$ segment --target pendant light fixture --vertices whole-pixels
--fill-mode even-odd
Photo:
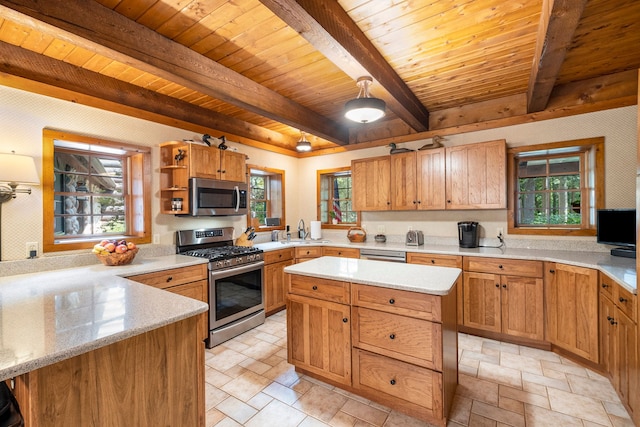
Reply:
[[[301,131],[301,136],[296,146],[296,150],[299,152],[307,152],[311,151],[311,146],[310,142],[306,139],[306,133],[303,131]]]
[[[370,76],[366,76],[358,78],[357,83],[359,90],[357,98],[349,101],[345,104],[345,117],[353,121],[361,123],[367,123],[375,121],[381,118],[385,115],[385,103],[382,99],[371,97],[369,91],[369,87],[373,81]]]

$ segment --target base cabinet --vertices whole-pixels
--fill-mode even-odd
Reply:
[[[294,249],[288,248],[280,250],[265,253],[264,258],[265,263],[264,272],[265,304],[265,314],[268,316],[286,308],[286,299],[287,289],[285,279],[284,268],[294,264]]]
[[[587,268],[547,262],[545,266],[545,285],[547,325],[547,339],[551,344],[568,351],[591,362],[599,363],[598,316],[598,271]]]

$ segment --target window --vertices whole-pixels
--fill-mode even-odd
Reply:
[[[325,228],[359,225],[359,219],[358,212],[353,210],[352,205],[352,186],[351,171],[349,167],[334,169],[317,171],[318,190],[318,194],[317,198],[319,202],[317,216]]]
[[[250,214],[248,217],[248,226],[252,226],[261,231],[283,229],[285,224],[284,183],[284,171],[282,170],[253,166],[248,166],[250,173]]]
[[[516,234],[595,235],[595,211],[603,206],[604,160],[604,138],[592,138],[587,139],[513,148],[509,150],[509,196],[509,232]]]
[[[151,239],[150,191],[151,187],[150,162],[150,148],[133,146],[92,138],[46,130],[43,133],[43,185],[45,190],[43,196],[43,219],[43,240],[45,252],[90,248],[100,239],[124,239],[139,243],[149,243]]]

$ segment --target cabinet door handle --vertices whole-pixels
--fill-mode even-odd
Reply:
[[[626,303],[628,300],[622,297],[620,297],[619,300],[619,302],[624,303]]]
[[[395,385],[396,384],[396,380],[395,379],[391,379],[390,382],[391,385]]]
[[[503,269],[503,265],[499,265],[498,267],[499,269]]]
[[[167,283],[172,281],[173,279],[173,277],[172,276],[168,276],[166,280]]]
[[[495,285],[496,288],[499,288],[500,286],[499,282],[498,284],[497,282]]]
[[[348,321],[348,320],[346,317],[342,319],[343,323],[347,323]]]
[[[318,288],[315,284],[312,288],[313,291],[314,289],[314,291],[318,289]]]
[[[554,269],[550,269],[549,272],[553,274],[554,272],[555,274],[555,270]]]
[[[609,287],[610,286],[604,283],[602,283],[601,286],[604,290],[605,289]]]
[[[610,316],[607,316],[607,320],[610,321],[614,319]]]
[[[507,285],[505,284],[504,284],[501,286],[505,289],[507,289]]]
[[[389,300],[390,305],[391,304],[394,304],[395,302],[395,301],[393,298]]]
[[[610,320],[610,324],[613,325],[617,325],[617,323],[613,318]]]
[[[390,334],[389,338],[392,340],[394,340],[396,336],[394,335],[396,334],[391,333],[393,334]]]

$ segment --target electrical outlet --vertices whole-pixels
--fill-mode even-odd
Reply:
[[[383,225],[379,225],[378,224],[377,229],[378,234],[384,234],[385,232],[385,226]]]
[[[153,238],[152,240],[153,244],[160,244],[160,235],[158,234],[153,234]]]
[[[26,257],[29,258],[36,258],[38,255],[38,242],[26,242]]]

